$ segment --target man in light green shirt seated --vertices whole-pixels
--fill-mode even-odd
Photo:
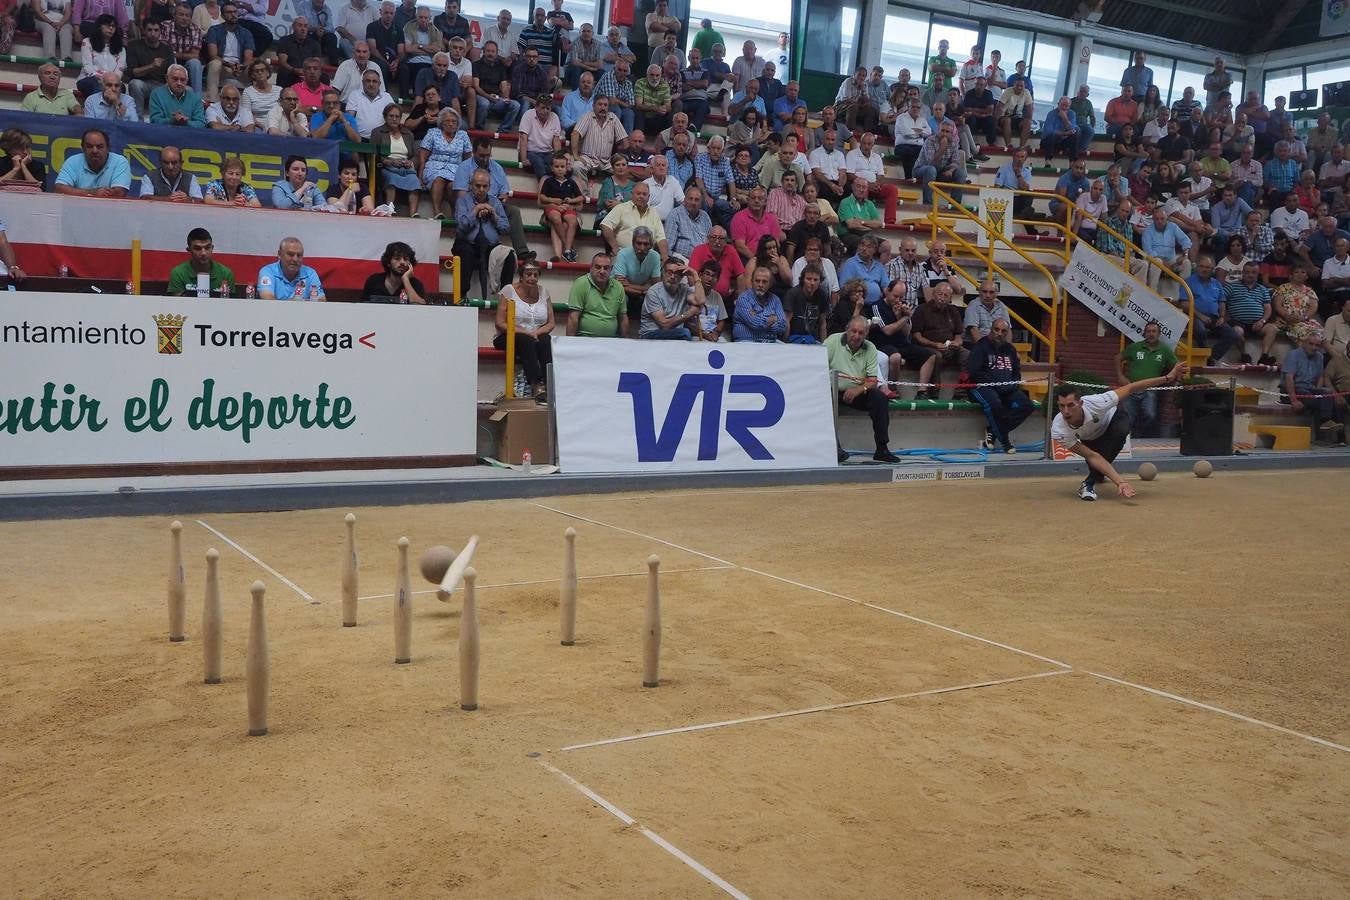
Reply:
[[[574,281],[568,297],[569,314],[566,330],[568,335],[599,337],[628,337],[629,327],[625,292],[621,283],[611,278],[612,260],[607,253],[597,253],[592,259],[590,272]]]
[[[868,412],[872,422],[876,448],[873,459],[880,462],[899,463],[899,457],[889,451],[889,399],[879,383],[878,353],[874,345],[866,339],[869,327],[868,319],[858,316],[850,320],[844,332],[828,336],[824,342],[830,369],[837,374],[838,400],[840,404]],[[841,463],[847,459],[848,454],[838,445],[838,458]]]
[[[839,220],[837,231],[850,253],[854,252],[862,237],[883,227],[882,217],[875,203],[868,198],[870,186],[863,176],[854,176],[851,183],[852,193],[843,199],[839,207]]]
[[[38,68],[39,88],[25,95],[22,102],[23,111],[55,115],[82,115],[82,108],[71,90],[60,86],[61,72],[59,67],[49,61]]]

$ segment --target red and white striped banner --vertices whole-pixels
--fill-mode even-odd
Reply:
[[[276,260],[280,240],[293,235],[303,241],[306,263],[316,270],[326,288],[360,289],[370,274],[380,270],[380,258],[389,242],[402,241],[414,249],[418,262],[415,273],[431,291],[438,290],[440,221],[256,209],[244,209],[140,200],[100,199],[6,192],[0,195],[0,218],[23,266],[29,275],[55,275],[64,264],[74,276],[120,280],[130,279],[132,240],[141,240],[143,280],[166,281],[171,269],[186,259],[186,234],[195,227],[204,227],[212,234],[216,260],[233,270],[238,284],[255,283],[258,269]]]

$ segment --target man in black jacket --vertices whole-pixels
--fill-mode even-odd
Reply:
[[[977,385],[971,392],[972,397],[980,404],[988,422],[986,438],[981,447],[991,450],[1000,445],[1005,453],[1015,453],[1016,449],[1011,440],[1011,433],[1034,411],[1033,403],[1021,387],[1020,361],[1010,341],[1011,325],[1006,319],[996,319],[990,332],[974,344],[970,352],[968,367],[969,379]]]

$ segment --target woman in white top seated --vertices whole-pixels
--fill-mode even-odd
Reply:
[[[501,288],[496,315],[496,335],[492,343],[495,348],[502,350],[506,348],[507,306],[512,305],[515,311],[515,355],[524,367],[526,379],[537,402],[546,402],[545,368],[551,361],[551,334],[555,326],[551,298],[546,288],[540,285],[540,267],[532,260],[519,265],[516,282]]]

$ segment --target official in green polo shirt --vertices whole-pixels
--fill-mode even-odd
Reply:
[[[612,260],[608,254],[598,253],[592,259],[590,272],[575,281],[568,295],[569,314],[566,334],[596,337],[627,337],[629,327],[624,289],[621,283],[611,278]]]
[[[1157,378],[1169,372],[1178,362],[1172,350],[1160,341],[1161,329],[1157,322],[1150,322],[1144,326],[1144,340],[1129,344],[1122,352],[1118,360],[1118,375],[1123,384],[1146,379]],[[1133,435],[1137,437],[1156,437],[1156,424],[1158,416],[1158,391],[1147,390],[1134,393],[1125,399],[1124,403],[1131,413],[1134,424]]]
[[[889,398],[879,383],[879,357],[875,346],[865,338],[870,325],[867,319],[857,316],[850,320],[845,331],[828,336],[824,342],[831,371],[838,373],[838,399],[840,404],[868,412],[872,422],[876,449],[873,460],[897,464],[900,458],[889,451]],[[839,445],[838,450],[839,462],[844,462],[848,455]]]
[[[171,296],[193,296],[205,298],[200,290],[199,275],[208,275],[209,289],[207,296],[230,296],[236,282],[231,270],[213,259],[213,238],[206,229],[198,227],[190,230],[187,236],[187,249],[191,257],[171,270],[166,291]]]

